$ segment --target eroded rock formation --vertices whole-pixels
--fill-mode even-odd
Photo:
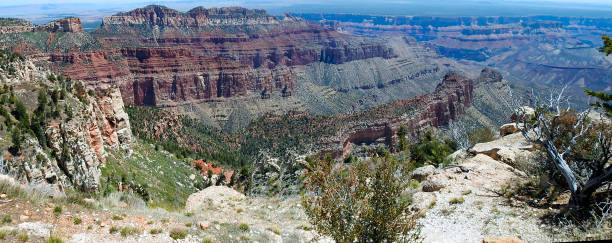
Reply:
[[[120,149],[130,150],[133,139],[128,116],[124,109],[124,104],[119,89],[111,88],[99,96],[83,94],[65,92],[59,101],[65,115],[59,115],[59,119],[54,119],[49,115],[43,132],[46,138],[43,145],[40,139],[29,134],[23,134],[24,140],[21,151],[15,152],[4,152],[1,160],[0,172],[12,176],[22,183],[40,186],[54,192],[60,192],[69,186],[88,192],[98,192],[100,185],[101,167],[105,165],[108,151],[116,151]],[[55,85],[46,80],[48,73],[37,68],[33,68],[31,64],[26,61],[21,67],[19,74],[9,82],[15,87],[15,93],[27,93],[31,87],[36,87],[37,82],[43,82],[42,88]],[[29,87],[25,91],[20,87]]]
[[[336,64],[372,58],[392,58],[397,56],[383,41],[359,38],[339,33],[331,29],[309,24],[304,19],[288,16],[278,18],[260,10],[251,10],[237,7],[207,9],[199,7],[186,12],[181,12],[161,6],[153,5],[104,18],[102,26],[91,34],[75,35],[73,42],[54,44],[54,40],[66,42],[67,39],[57,40],[51,35],[47,41],[48,46],[42,49],[34,43],[26,41],[17,43],[7,42],[2,44],[43,61],[50,61],[51,68],[75,79],[87,81],[93,87],[99,89],[115,84],[120,88],[125,102],[141,105],[164,106],[174,106],[186,103],[221,100],[225,98],[246,96],[248,92],[281,92],[286,96],[294,91],[297,79],[293,67],[302,66],[317,62]],[[80,19],[68,18],[37,27],[32,27],[32,31],[65,32],[81,32]]]
[[[457,119],[471,105],[473,97],[472,91],[474,81],[456,73],[448,73],[433,93],[406,100],[399,100],[377,108],[368,110],[364,112],[367,117],[371,117],[376,119],[359,119],[340,130],[333,136],[328,138],[328,151],[342,157],[349,153],[351,148],[354,144],[369,143],[373,142],[381,138],[385,138],[388,142],[401,126],[405,126],[415,134],[417,134],[427,129],[448,125],[449,121]],[[479,79],[486,79],[483,75],[491,73],[484,71]],[[400,114],[397,111],[408,111]]]

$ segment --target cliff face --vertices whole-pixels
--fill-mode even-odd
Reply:
[[[456,120],[460,115],[464,114],[467,108],[472,105],[474,81],[456,73],[448,73],[437,87],[433,93],[406,100],[399,100],[365,112],[360,116],[377,117],[377,120],[360,119],[338,131],[335,135],[324,139],[327,152],[331,152],[337,156],[342,157],[348,154],[354,144],[371,143],[382,138],[388,143],[401,126],[405,126],[415,135],[429,129],[447,125],[452,120]],[[486,78],[484,74],[491,74],[483,71],[479,79],[495,82]],[[399,114],[396,110],[411,110],[408,112]]]
[[[30,92],[48,92],[50,97],[49,104],[37,104],[36,112],[32,111],[32,127],[34,123],[42,124],[42,135],[33,136],[21,126],[13,128],[13,135],[16,131],[24,138],[20,149],[11,148],[4,152],[1,160],[0,173],[9,174],[22,183],[34,185],[56,192],[61,192],[66,188],[71,187],[88,192],[95,192],[99,190],[101,173],[100,168],[106,163],[107,151],[123,149],[130,150],[133,140],[128,116],[124,109],[124,104],[119,90],[115,88],[106,90],[104,94],[93,96],[81,88],[82,84],[72,81],[48,79],[49,73],[33,66],[28,60],[21,64],[15,64],[20,71],[14,76],[4,80],[6,84],[14,88],[16,100],[23,98],[24,102],[29,103],[35,101]],[[17,118],[6,117],[12,120]],[[60,94],[61,89],[65,90]]]
[[[369,36],[411,36],[435,49],[442,55],[453,59],[474,61],[484,66],[493,66],[505,73],[508,80],[525,84],[532,87],[542,86],[555,87],[569,85],[575,103],[584,104],[588,103],[588,97],[584,94],[583,89],[600,90],[612,90],[612,83],[608,77],[612,74],[612,61],[597,51],[601,45],[601,36],[612,31],[612,18],[604,18],[541,16],[509,17],[437,17],[379,16],[344,14],[296,14],[311,21],[320,21],[321,26],[330,26],[350,33]]]
[[[71,18],[65,18],[52,21],[44,25],[37,26],[25,20],[19,19],[4,19],[0,20],[0,34],[16,33],[29,32],[49,32],[53,33],[60,32],[69,32],[76,33],[83,32],[81,21],[79,18],[69,17]]]
[[[293,68],[317,62],[336,64],[378,57],[386,59],[396,57],[391,48],[381,41],[353,37],[339,33],[331,29],[309,24],[305,20],[288,16],[281,18],[269,15],[265,11],[240,8],[197,8],[184,12],[154,5],[127,12],[105,17],[102,26],[90,35],[100,46],[92,49],[93,44],[72,45],[65,42],[63,51],[53,50],[49,46],[42,49],[33,44],[23,43],[19,47],[13,43],[3,43],[19,50],[36,50],[25,53],[42,61],[50,61],[51,68],[75,79],[85,80],[97,88],[103,88],[115,84],[120,88],[125,102],[141,105],[170,106],[207,101],[216,101],[231,97],[245,97],[250,91],[257,94],[265,90],[269,93],[285,91],[288,95],[297,86]],[[36,27],[35,31],[80,31],[80,20],[71,18],[52,22],[44,26]]]
[[[491,69],[484,69],[478,78],[471,79],[453,72],[446,74],[441,83],[431,93],[404,100],[398,100],[353,114],[340,114],[329,116],[317,116],[305,113],[291,112],[281,116],[267,115],[254,121],[246,130],[247,138],[242,147],[247,152],[252,149],[263,148],[281,156],[287,153],[283,148],[289,148],[299,150],[330,153],[337,157],[342,157],[350,153],[354,145],[382,143],[390,143],[400,127],[405,126],[416,136],[427,130],[448,125],[451,120],[455,120],[467,112],[474,99],[474,87],[476,83],[495,83],[501,81],[501,73]]]
[[[53,21],[44,25],[36,27],[34,31],[45,32],[72,32],[74,33],[83,32],[81,21],[79,18],[73,18],[75,17],[71,18],[65,18]]]

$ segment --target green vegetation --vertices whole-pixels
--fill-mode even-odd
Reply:
[[[175,210],[184,207],[187,197],[198,190],[203,188],[203,182],[204,178],[189,164],[190,160],[180,159],[166,153],[157,150],[152,146],[148,145],[137,139],[133,144],[133,151],[132,155],[128,157],[125,152],[120,151],[112,152],[114,156],[109,156],[107,160],[106,166],[102,168],[101,187],[102,195],[105,196],[117,191],[118,185],[127,185],[141,198],[151,207],[161,207],[170,210]],[[196,179],[192,181],[189,177],[196,174]]]
[[[60,238],[53,236],[52,236],[45,242],[48,243],[63,243],[63,239],[62,241]]]
[[[122,237],[126,237],[137,234],[140,234],[140,230],[137,228],[133,226],[125,226],[121,228],[120,233]]]
[[[427,131],[425,135],[416,143],[410,146],[410,150],[412,157],[416,164],[416,167],[420,167],[426,164],[430,164],[436,166],[441,166],[448,165],[451,161],[446,157],[455,151],[450,141],[442,141],[435,136],[431,131]]]
[[[169,235],[171,238],[175,240],[180,239],[185,239],[187,235],[187,229],[179,228],[174,228],[170,230]]]
[[[602,52],[608,55],[612,53],[612,40],[609,36],[604,35],[603,34],[602,39],[604,43],[603,42],[603,47],[600,48],[600,52]]]
[[[112,218],[112,220],[118,221],[119,220],[123,220],[123,217],[119,215],[113,215]]]
[[[27,242],[29,238],[29,234],[28,236],[27,232],[22,232],[17,235],[17,239],[18,239],[22,242]]]
[[[155,235],[155,234],[159,234],[163,232],[163,230],[159,228],[154,228],[156,229],[151,229],[150,232],[150,234]]]
[[[244,223],[240,223],[239,225],[239,229],[243,231],[248,231],[249,229],[249,228],[248,224]]]
[[[465,201],[463,197],[454,197],[456,198],[452,198],[449,202],[451,204],[461,204],[465,202],[463,201]]]
[[[78,217],[74,217],[73,221],[75,225],[78,225],[82,223],[82,220]]]
[[[407,130],[406,126],[400,126],[396,134],[398,136],[399,140],[399,151],[404,151],[408,150],[408,143],[406,139],[406,135],[408,134],[408,128]]]
[[[55,205],[53,211],[55,215],[55,216],[59,216],[62,212],[63,211],[61,206],[60,205],[56,205],[56,207]]]
[[[109,233],[112,234],[119,232],[119,228],[117,226],[113,226],[109,229]]]
[[[1,220],[1,223],[4,224],[12,223],[12,219],[11,215],[4,215]]]
[[[359,161],[350,165],[336,166],[331,156],[321,159],[308,159],[307,171],[305,175],[305,182],[308,191],[304,195],[302,203],[311,222],[319,233],[330,236],[337,242],[386,242],[413,241],[418,239],[418,235],[412,232],[417,226],[416,219],[418,215],[410,212],[409,207],[411,198],[403,193],[410,186],[406,180],[410,167],[405,163],[401,162],[387,153],[384,157],[373,156],[370,161]]]
[[[239,145],[232,141],[234,136],[226,134],[221,131],[202,122],[185,116],[179,116],[176,124],[169,124],[166,132],[163,137],[156,137],[153,130],[149,128],[155,125],[165,118],[173,120],[175,115],[158,108],[127,105],[126,110],[130,117],[134,135],[149,143],[154,144],[174,154],[177,158],[195,157],[218,162],[222,165],[235,167],[239,167],[247,163],[246,158],[241,156],[237,151]],[[176,132],[171,129],[181,129]]]

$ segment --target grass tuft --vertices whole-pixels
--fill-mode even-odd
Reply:
[[[137,234],[140,234],[140,230],[138,228],[131,226],[126,226],[122,227],[120,232],[121,236],[126,237]]]
[[[248,231],[249,229],[249,228],[248,224],[244,223],[240,223],[239,228],[240,230],[244,231]]]
[[[45,242],[48,243],[63,243],[63,239],[62,241],[60,238],[53,236],[52,236]]]
[[[185,239],[187,235],[187,229],[178,228],[174,228],[170,231],[169,235],[171,238],[175,240],[180,239]]]
[[[463,197],[454,197],[456,198],[452,198],[449,202],[451,204],[461,204],[465,202],[463,201],[465,201]]]

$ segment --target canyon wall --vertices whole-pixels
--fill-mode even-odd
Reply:
[[[383,41],[355,37],[339,33],[329,28],[311,24],[302,19],[289,16],[279,18],[268,14],[262,10],[251,10],[237,7],[207,9],[199,7],[186,12],[181,12],[161,6],[153,5],[105,17],[100,28],[85,36],[71,35],[75,40],[72,44],[65,38],[48,37],[46,47],[19,37],[8,39],[2,44],[42,62],[49,62],[50,68],[78,80],[84,80],[93,88],[102,89],[115,85],[119,87],[126,103],[155,106],[169,106],[244,97],[250,92],[282,92],[287,95],[294,91],[297,81],[292,68],[318,62],[337,64],[373,58],[393,58],[397,56]],[[36,27],[32,26],[28,31],[56,32],[60,31],[77,33],[82,31],[79,19],[67,18]]]
[[[473,98],[473,89],[476,82],[501,82],[501,74],[491,69],[484,69],[478,79],[473,80],[456,73],[448,73],[432,93],[405,100],[399,100],[383,106],[367,110],[359,117],[369,117],[377,119],[358,119],[345,125],[332,136],[324,138],[326,151],[331,153],[338,157],[343,157],[349,154],[353,145],[364,143],[368,144],[384,138],[388,144],[399,128],[403,125],[416,136],[426,130],[448,125],[451,120],[457,120],[459,116],[465,113],[467,108],[471,106]]]
[[[34,66],[29,60],[12,65],[17,68],[17,75],[1,78],[5,85],[11,86],[17,100],[23,100],[26,105],[36,101],[35,96],[39,90],[43,92],[49,92],[49,99],[54,99],[55,106],[45,104],[47,111],[43,111],[45,118],[41,123],[32,111],[32,123],[40,122],[43,135],[34,136],[27,132],[20,132],[23,139],[21,149],[5,148],[0,161],[0,173],[10,175],[22,183],[39,187],[53,194],[62,192],[68,188],[73,188],[88,192],[98,192],[100,188],[101,167],[105,165],[108,155],[108,151],[131,150],[133,139],[128,115],[125,111],[122,97],[118,88],[112,88],[99,95],[88,95],[79,82],[67,82],[49,78],[49,72]],[[11,131],[14,133],[24,128],[16,127]],[[60,84],[66,91],[59,94]],[[37,107],[41,105],[34,103]]]
[[[600,90],[612,90],[612,81],[608,78],[612,73],[612,59],[607,58],[597,51],[601,46],[601,36],[612,32],[612,18],[566,17],[551,16],[499,17],[448,17],[404,16],[379,16],[348,14],[294,14],[306,19],[319,22],[320,26],[326,26],[352,34],[373,37],[398,36],[410,36],[436,50],[443,56],[461,61],[466,61],[485,66],[492,66],[503,72],[508,80],[532,87],[557,88],[567,84],[575,102],[585,106],[589,98],[584,94],[583,89]]]

